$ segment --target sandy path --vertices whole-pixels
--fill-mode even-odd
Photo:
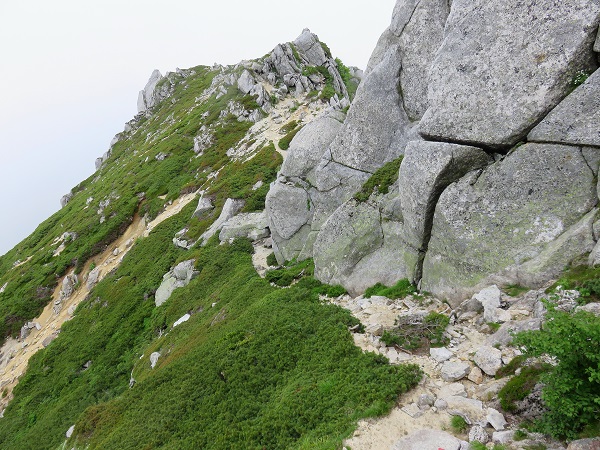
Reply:
[[[8,339],[0,351],[2,358],[0,365],[0,391],[6,392],[0,399],[0,412],[4,410],[12,398],[12,392],[20,377],[25,373],[29,359],[39,350],[47,345],[57,336],[63,323],[71,319],[76,308],[87,296],[90,292],[86,282],[92,263],[100,269],[98,282],[119,266],[125,256],[139,237],[147,237],[154,228],[165,220],[179,213],[183,208],[197,197],[197,193],[185,195],[166,207],[164,211],[151,222],[147,224],[144,219],[137,216],[121,237],[111,244],[107,250],[87,261],[79,277],[80,281],[78,289],[69,297],[62,301],[61,309],[57,315],[54,311],[55,302],[59,301],[62,279],[59,280],[58,285],[53,294],[53,299],[44,309],[41,315],[30,322],[39,324],[40,329],[33,328],[30,335],[22,341],[18,339]]]

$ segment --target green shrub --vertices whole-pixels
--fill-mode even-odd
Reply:
[[[409,295],[416,293],[417,291],[416,287],[410,283],[409,279],[400,279],[393,287],[388,287],[380,283],[377,284],[367,289],[364,294],[364,298],[369,298],[373,296],[383,296],[387,297],[391,299],[397,299],[404,298]]]
[[[521,441],[527,438],[528,437],[528,433],[523,430],[519,429],[520,430],[516,430],[513,436],[513,439],[516,441]]]
[[[293,261],[285,264],[284,268],[267,271],[264,279],[281,287],[289,286],[296,280],[305,276],[312,276],[314,273],[314,265],[313,260],[309,259],[301,262],[297,262]]]
[[[466,432],[468,428],[468,424],[465,419],[461,416],[457,415],[453,415],[451,419],[451,427],[455,433],[459,433],[461,434]]]
[[[574,89],[582,84],[589,78],[590,74],[586,71],[581,70],[576,73],[571,82],[571,85]]]
[[[535,386],[540,380],[540,375],[549,369],[549,365],[536,364],[534,365],[522,368],[521,374],[515,376],[499,391],[498,396],[502,408],[508,412],[516,412],[516,407],[515,402],[525,399],[532,391]]]
[[[389,191],[389,187],[397,181],[399,174],[399,169],[404,156],[400,156],[399,158],[387,163],[375,172],[363,186],[360,191],[355,194],[354,198],[360,202],[364,202],[368,200],[372,193],[375,192],[382,194],[387,194]]]
[[[423,347],[427,344],[432,347],[437,347],[445,345],[448,340],[442,335],[449,323],[449,317],[432,311],[420,321],[415,320],[415,316],[400,316],[396,319],[394,328],[390,330],[385,330],[381,339],[387,345],[395,345],[408,350],[414,350]]]
[[[278,263],[275,255],[272,251],[267,257],[266,261],[269,267],[270,266],[278,266]]]
[[[512,297],[516,297],[530,290],[526,287],[522,286],[518,284],[510,284],[506,286],[505,286],[503,290],[506,294]]]
[[[521,346],[527,356],[549,355],[558,362],[542,375],[540,380],[544,385],[542,397],[548,411],[538,424],[541,430],[557,437],[575,438],[586,426],[600,422],[600,348],[600,317],[581,311],[575,314],[571,314],[556,310],[552,305],[548,305],[549,310],[542,330],[519,333],[515,340],[515,344]]]
[[[600,267],[590,267],[586,265],[576,265],[567,269],[555,284],[548,289],[547,293],[551,294],[559,286],[567,290],[578,290],[582,296],[577,300],[581,304],[600,301]]]
[[[469,448],[471,450],[487,450],[487,446],[484,444],[478,441],[474,441],[470,443]]]
[[[519,355],[514,358],[506,365],[501,367],[497,372],[495,376],[496,379],[500,379],[510,375],[514,375],[517,369],[523,366],[524,362],[526,361],[527,357],[523,355]]]
[[[283,137],[280,139],[278,143],[279,147],[283,150],[288,150],[291,142],[296,135],[302,128],[301,127],[293,130],[288,133]]]

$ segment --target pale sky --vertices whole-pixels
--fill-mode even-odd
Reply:
[[[138,91],[142,89],[155,67],[162,72],[199,65],[234,64],[242,60],[261,57],[279,43],[292,40],[308,27],[330,46],[332,53],[347,63],[364,69],[379,36],[389,24],[395,0],[376,0],[369,2],[353,0],[308,0],[292,3],[269,0],[208,2],[185,0],[105,0],[101,2],[66,0],[0,0],[0,256],[28,235],[44,220],[60,208],[59,198],[94,172],[94,160],[106,151],[112,138],[135,115]]]

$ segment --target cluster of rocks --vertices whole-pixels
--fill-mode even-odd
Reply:
[[[225,202],[219,216],[203,234],[197,239],[191,239],[187,237],[188,228],[185,228],[176,233],[173,242],[176,246],[187,249],[191,248],[199,241],[203,246],[217,233],[221,242],[231,241],[236,238],[245,237],[253,241],[257,241],[270,236],[266,215],[265,211],[249,213],[240,213],[246,202],[241,199],[233,199],[229,198]],[[199,219],[205,218],[214,208],[211,198],[202,195],[199,200],[198,205],[192,216]]]
[[[378,282],[389,284],[407,277],[422,288],[455,305],[489,284],[519,284],[536,288],[558,275],[566,265],[593,250],[599,239],[597,177],[600,160],[600,76],[596,41],[600,19],[600,5],[592,0],[563,3],[549,1],[435,1],[421,2],[398,0],[390,27],[384,32],[372,56],[362,82],[343,125],[324,119],[310,122],[292,142],[288,156],[267,198],[267,214],[278,261],[314,257],[316,276],[323,282],[342,285],[356,295]],[[375,191],[369,200],[361,203],[352,197],[379,168],[403,155],[397,183],[386,194]],[[578,88],[572,83],[583,73],[592,74]]]

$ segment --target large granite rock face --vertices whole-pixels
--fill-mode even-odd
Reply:
[[[583,71],[592,73],[599,63],[592,49],[598,33],[600,6],[598,0],[563,2],[556,0],[397,0],[390,27],[383,33],[370,59],[364,78],[342,127],[331,117],[318,119],[297,135],[277,180],[267,198],[267,213],[278,260],[315,257],[315,275],[324,282],[343,285],[353,295],[378,282],[389,285],[405,277],[455,304],[492,284],[518,283],[534,287],[558,275],[564,267],[598,245],[598,191],[595,180],[600,162],[600,122],[599,71],[573,91],[573,81]],[[284,76],[289,88],[304,83],[297,75],[301,64],[327,64],[328,56],[308,30],[291,47],[281,46],[270,58]],[[375,171],[404,154],[398,181],[387,195],[374,194],[366,203],[359,203],[352,198]],[[515,147],[529,136],[531,142]]]
[[[309,200],[310,214],[303,207],[295,214],[302,225],[289,237],[280,234],[276,225],[279,208],[273,198],[268,198],[267,210],[273,234],[275,255],[281,259],[312,256],[313,244],[325,221],[343,204],[351,198],[377,169],[402,154],[407,143],[412,140],[420,140],[415,125],[427,106],[425,68],[430,64],[442,39],[445,20],[449,13],[448,2],[444,0],[410,1],[398,1],[390,27],[381,36],[343,126],[336,125],[330,117],[305,127],[292,143],[277,184],[288,183],[290,193],[297,190],[292,196],[295,205],[297,196],[303,196],[299,190],[304,190]],[[306,31],[294,43],[303,62],[319,63],[323,58],[320,47],[314,43],[314,35]],[[274,57],[281,69],[290,72],[297,61],[291,60],[284,47],[280,47]],[[292,213],[281,195],[278,186],[278,205]],[[391,227],[390,235],[397,233],[397,224]],[[369,267],[361,267],[360,272],[372,272]],[[385,253],[394,252],[386,246]],[[390,242],[391,247],[398,246]]]
[[[429,142],[416,142],[408,143],[400,170],[399,179],[400,198],[405,226],[405,240],[415,249],[421,252],[425,252],[429,241],[434,211],[439,197],[446,187],[469,172],[489,165],[493,160],[484,152],[478,148],[445,143]]]
[[[473,172],[447,188],[441,196],[436,208],[431,240],[424,262],[422,288],[452,301],[460,300],[478,291],[477,286],[483,287],[492,275],[509,275],[510,269],[538,257],[548,246],[571,228],[598,203],[594,176],[579,148],[546,144],[527,144],[518,148],[503,159],[482,171]],[[561,270],[568,261],[558,261]]]
[[[596,0],[577,0],[566,2],[555,0],[454,0],[446,28],[445,38],[429,72],[429,107],[420,124],[420,133],[426,138],[472,144],[495,148],[511,146],[525,138],[529,130],[569,93],[571,81],[578,71],[594,69],[597,64],[592,48],[600,18],[600,3]]]
[[[600,70],[596,70],[586,81],[567,97],[554,109],[528,135],[529,141],[550,142],[600,147]]]
[[[373,173],[384,164],[403,154],[405,145],[411,140],[418,139],[415,126],[427,107],[427,83],[425,74],[443,37],[444,24],[449,12],[447,0],[430,0],[424,1],[406,0],[397,2],[390,26],[381,37],[371,59],[362,84],[350,109],[343,129],[330,147],[332,161],[359,170]]]

